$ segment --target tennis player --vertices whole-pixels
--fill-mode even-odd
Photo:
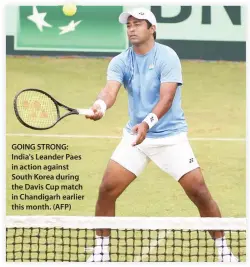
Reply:
[[[123,12],[119,17],[119,22],[127,25],[127,34],[132,46],[111,60],[107,72],[107,83],[98,96],[92,107],[95,115],[86,117],[93,120],[98,120],[103,117],[107,109],[111,108],[115,102],[119,89],[123,84],[128,94],[129,110],[130,119],[123,131],[123,138],[112,155],[105,172],[100,186],[95,215],[100,216],[115,216],[115,204],[117,199],[128,186],[142,172],[149,161],[153,161],[159,168],[173,177],[182,187],[190,199],[197,207],[201,217],[221,217],[220,211],[215,201],[212,197],[205,183],[200,167],[189,143],[187,135],[187,125],[181,105],[182,70],[179,58],[175,51],[169,47],[156,42],[157,23],[154,14],[148,10],[141,7],[127,12]],[[110,230],[98,230],[96,234],[95,246],[93,254],[87,261],[110,261],[109,251]],[[210,235],[214,238],[218,251],[219,261],[238,261],[227,245],[226,239],[222,231],[211,231]]]

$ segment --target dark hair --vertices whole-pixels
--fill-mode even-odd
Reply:
[[[152,25],[148,20],[146,20],[148,28],[149,29]],[[153,34],[154,39],[156,39],[156,30]]]

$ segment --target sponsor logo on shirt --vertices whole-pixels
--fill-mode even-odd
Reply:
[[[152,70],[154,67],[154,65],[152,64],[149,65],[149,70]]]

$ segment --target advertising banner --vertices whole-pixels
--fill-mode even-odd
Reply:
[[[79,6],[77,12],[74,16],[70,17],[64,15],[61,6],[37,6],[33,7],[29,6],[21,6],[19,9],[19,18],[15,46],[16,49],[25,50],[34,50],[75,51],[87,51],[110,52],[117,52],[126,49],[127,45],[127,39],[125,34],[123,25],[118,23],[117,18],[122,11],[122,6]]]

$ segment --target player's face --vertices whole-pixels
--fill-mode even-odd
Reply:
[[[134,45],[135,45],[141,44],[147,41],[151,38],[152,34],[151,30],[149,29],[148,28],[147,22],[144,20],[140,20],[131,16],[128,18],[127,27],[127,34],[130,42]]]

